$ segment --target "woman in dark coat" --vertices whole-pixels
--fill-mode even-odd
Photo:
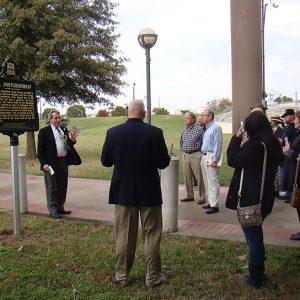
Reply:
[[[288,173],[289,175],[287,179],[287,188],[291,191],[292,191],[292,187],[294,183],[294,180],[296,171],[296,167],[297,159],[300,153],[300,111],[297,111],[295,115],[295,129],[299,130],[298,131],[298,134],[291,144],[290,148],[287,152],[286,159],[286,165],[288,169]],[[300,242],[300,231],[290,236],[290,239],[295,240],[299,240]],[[300,207],[298,207],[297,210],[298,217],[300,223]],[[300,185],[300,174],[298,174],[298,181],[297,183],[299,187]]]
[[[234,174],[229,188],[225,207],[236,210],[238,202],[238,192],[240,183],[241,171],[244,168],[244,175],[241,193],[240,207],[255,205],[259,203],[262,178],[262,174],[264,154],[264,142],[267,152],[267,160],[265,178],[262,200],[262,215],[263,219],[272,211],[275,195],[274,181],[280,160],[283,159],[282,148],[279,142],[275,137],[273,133],[268,118],[261,111],[256,111],[251,113],[245,120],[244,125],[244,129],[240,128],[235,136],[233,136],[227,150],[228,166],[235,168]],[[247,284],[260,288],[264,277],[264,267],[265,251],[264,247],[262,226],[252,226],[250,227],[242,227],[246,239],[249,247],[249,275],[246,281]],[[247,140],[242,142],[242,137],[245,130],[248,136]]]

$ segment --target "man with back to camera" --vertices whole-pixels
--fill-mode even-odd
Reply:
[[[53,110],[49,112],[48,117],[50,124],[47,126],[40,129],[38,136],[38,158],[41,165],[41,169],[44,173],[44,179],[46,191],[47,202],[47,206],[50,216],[55,219],[60,219],[62,215],[71,214],[71,211],[66,211],[64,207],[66,199],[68,180],[68,165],[81,165],[81,160],[74,147],[76,139],[79,134],[79,129],[77,128],[71,131],[70,134],[66,128],[60,126],[61,117],[59,110]]]
[[[219,191],[220,187],[219,178],[219,168],[218,163],[221,158],[222,142],[223,137],[221,127],[214,122],[214,113],[209,110],[204,110],[202,114],[206,127],[203,139],[201,150],[203,154],[201,161],[201,166],[205,187],[209,204],[202,207],[207,210],[206,211],[207,214],[211,214],[219,212]]]
[[[186,198],[181,199],[181,202],[185,202],[194,201],[193,177],[194,175],[196,179],[198,184],[198,196],[199,198],[197,202],[200,205],[205,203],[205,188],[202,174],[200,165],[202,154],[200,151],[201,149],[203,136],[204,132],[202,128],[196,123],[196,118],[195,114],[191,112],[186,112],[184,119],[185,127],[182,132],[180,139],[180,148],[182,155],[182,163],[184,178],[185,185],[187,196]]]
[[[112,282],[125,287],[130,281],[130,272],[134,263],[140,214],[147,271],[145,284],[149,287],[154,287],[163,283],[167,279],[161,272],[160,247],[162,228],[162,197],[158,169],[163,169],[167,167],[170,161],[162,130],[156,127],[143,122],[146,113],[143,102],[139,100],[134,100],[129,103],[127,121],[108,130],[102,151],[101,162],[106,167],[114,167],[109,194],[109,204],[115,204],[116,262],[115,272],[112,277]]]

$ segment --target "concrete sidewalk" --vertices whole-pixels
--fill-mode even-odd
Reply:
[[[240,240],[244,241],[243,233],[238,223],[236,212],[225,208],[224,205],[227,191],[227,187],[222,187],[220,195],[220,213],[209,215],[205,214],[205,210],[194,202],[181,203],[179,200],[179,232],[174,234],[234,240]],[[69,185],[66,206],[66,210],[72,210],[72,215],[63,218],[72,220],[77,219],[90,220],[110,224],[114,224],[114,206],[107,204],[108,194],[110,182],[103,180],[84,179],[78,178],[69,178]],[[272,214],[264,221],[264,235],[266,244],[280,245],[296,247],[300,247],[300,242],[289,240],[290,234],[300,231],[300,227],[297,215],[296,210],[282,201],[276,200]],[[29,213],[41,215],[48,215],[46,204],[44,183],[42,176],[27,176]],[[12,210],[12,183],[11,174],[0,173],[0,210]],[[184,185],[179,185],[179,198],[183,198],[185,195]]]

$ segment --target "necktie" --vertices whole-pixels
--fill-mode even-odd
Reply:
[[[67,149],[70,150],[70,148],[68,144],[67,143],[66,139],[64,135],[59,128],[60,127],[56,127],[56,129],[58,132],[60,138],[64,144]]]

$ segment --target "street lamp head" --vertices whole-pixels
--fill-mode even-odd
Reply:
[[[138,36],[138,41],[141,47],[145,49],[149,49],[153,47],[155,44],[157,40],[158,35],[151,29],[150,28],[146,28],[142,30],[141,30]]]

